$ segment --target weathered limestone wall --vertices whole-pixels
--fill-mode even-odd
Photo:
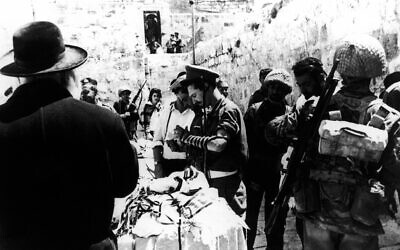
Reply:
[[[2,55],[12,47],[12,34],[17,28],[26,23],[35,20],[46,20],[56,23],[62,30],[65,42],[83,47],[89,52],[88,63],[77,69],[78,79],[88,76],[97,79],[102,88],[115,100],[118,86],[126,84],[135,89],[147,78],[148,87],[158,87],[164,91],[168,90],[169,83],[180,71],[184,70],[184,66],[192,61],[192,53],[172,54],[149,54],[144,43],[144,34],[143,11],[160,11],[162,36],[162,46],[166,43],[170,33],[179,32],[184,44],[189,43],[192,35],[192,25],[190,8],[185,12],[174,8],[174,2],[161,0],[22,0],[18,0],[14,4],[0,3],[0,54]],[[196,11],[195,20],[195,29],[201,36],[198,41],[212,38],[232,28],[241,19],[233,20],[232,13],[209,13]],[[3,91],[10,85],[16,85],[16,78],[0,77],[0,91],[0,103],[4,101]],[[144,88],[144,94],[148,93],[149,88]],[[187,0],[185,5],[189,5]]]
[[[197,52],[197,63],[221,72],[222,78],[231,85],[230,97],[243,108],[247,106],[248,99],[251,93],[259,87],[258,73],[261,68],[268,67],[282,67],[290,70],[292,65],[298,60],[307,56],[313,56],[321,59],[328,71],[332,63],[333,52],[338,40],[348,34],[357,33],[368,33],[379,39],[383,44],[390,62],[388,71],[400,70],[399,46],[400,16],[400,2],[393,0],[339,0],[331,1],[309,0],[296,1],[290,0],[284,0],[273,5],[267,5],[254,12],[252,20],[244,24],[234,32],[223,35],[202,45]]]
[[[394,71],[400,63],[398,54],[400,21],[400,2],[393,0],[337,0],[333,1],[317,0],[234,0],[230,11],[225,13],[207,13],[196,11],[195,25],[198,41],[196,53],[196,62],[221,72],[222,78],[231,85],[231,98],[244,109],[251,93],[259,87],[258,70],[264,67],[283,67],[289,70],[295,61],[306,56],[314,56],[322,59],[328,70],[331,63],[333,50],[337,41],[346,34],[359,32],[372,34],[382,41],[391,62],[389,70]],[[0,4],[0,54],[5,53],[12,45],[11,36],[19,26],[33,20],[33,9],[36,20],[48,20],[57,23],[63,31],[66,43],[81,45],[89,51],[90,57],[87,63],[78,70],[78,78],[89,76],[97,79],[115,100],[116,88],[122,84],[127,84],[135,88],[147,78],[150,87],[158,87],[165,91],[176,74],[184,69],[184,65],[192,62],[191,52],[180,54],[147,55],[144,43],[143,10],[160,10],[162,31],[166,33],[162,42],[164,46],[170,32],[179,31],[184,41],[190,44],[191,30],[190,8],[178,9],[171,7],[178,2],[181,6],[183,1],[142,0],[19,0],[12,4],[6,3]],[[0,76],[0,82],[12,83],[15,79]],[[4,89],[8,84],[0,84],[0,100]],[[233,12],[236,3],[239,8]]]

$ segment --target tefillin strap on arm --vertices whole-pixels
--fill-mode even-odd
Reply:
[[[183,143],[188,144],[196,147],[202,149],[206,149],[207,143],[213,140],[221,138],[225,138],[226,137],[216,136],[201,136],[189,135],[183,139],[182,142],[185,142]]]

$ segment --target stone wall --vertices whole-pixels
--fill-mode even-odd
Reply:
[[[289,0],[283,0],[273,4],[265,5],[253,13],[253,19],[239,27],[235,31],[221,36],[200,46],[197,53],[197,63],[211,68],[221,73],[222,78],[231,85],[230,95],[233,100],[240,105],[243,110],[247,107],[248,99],[251,93],[259,87],[258,73],[261,68],[268,67],[282,67],[290,70],[292,65],[298,60],[307,56],[313,56],[321,59],[327,71],[330,69],[335,46],[342,37],[354,33],[368,33],[379,39],[383,44],[390,62],[388,71],[400,70],[399,43],[400,2],[393,0],[371,0],[367,1],[351,0],[322,1],[318,0],[299,1]]]
[[[0,53],[3,54],[12,47],[12,34],[17,28],[26,23],[35,20],[46,20],[56,23],[61,29],[66,43],[81,46],[89,52],[88,62],[77,69],[78,79],[88,76],[98,80],[99,84],[110,96],[113,101],[117,98],[116,94],[118,86],[125,84],[129,85],[133,89],[137,89],[142,82],[147,80],[148,84],[144,91],[145,97],[149,91],[149,88],[157,87],[167,92],[170,81],[175,78],[178,72],[184,70],[184,65],[192,62],[191,47],[186,49],[187,53],[177,54],[165,54],[162,49],[160,54],[149,54],[144,43],[144,34],[143,11],[160,11],[161,31],[165,34],[162,39],[162,45],[165,45],[170,33],[179,32],[184,43],[189,43],[192,33],[191,12],[178,11],[173,8],[175,3],[171,0],[166,1],[162,0],[20,0],[12,4],[0,3]],[[232,28],[234,22],[231,13],[211,13],[195,11],[195,27],[198,34],[202,34],[197,41],[203,41],[214,37]],[[0,82],[5,83],[0,86],[0,103],[4,100],[2,93],[10,85],[16,85],[16,78],[0,77]],[[180,5],[184,6],[181,0]],[[186,5],[190,4],[185,1]]]
[[[250,94],[259,87],[258,72],[263,67],[283,67],[289,70],[295,61],[306,56],[314,56],[322,59],[328,71],[331,64],[334,47],[339,39],[349,33],[369,33],[381,40],[391,61],[389,71],[399,69],[400,61],[398,54],[399,39],[400,5],[397,0],[337,0],[333,1],[317,0],[232,0],[232,6],[239,3],[237,12],[231,11],[227,13],[207,13],[196,10],[195,24],[197,37],[196,63],[218,70],[223,79],[231,85],[231,98],[245,110]],[[63,31],[65,42],[82,46],[89,51],[90,57],[87,63],[78,70],[78,78],[89,76],[98,80],[111,94],[114,100],[117,87],[122,84],[127,84],[135,89],[147,78],[149,87],[158,87],[165,91],[176,74],[184,69],[184,65],[192,62],[191,45],[191,18],[190,9],[180,1],[144,0],[20,0],[12,4],[6,3],[0,4],[0,54],[4,54],[12,45],[11,35],[20,25],[33,20],[47,20],[57,23]],[[162,30],[168,38],[170,32],[178,31],[187,44],[187,53],[148,55],[144,43],[143,10],[160,10]],[[15,83],[15,79],[0,76],[0,82]],[[0,93],[2,93],[7,84],[1,84]],[[173,8],[178,3],[182,8]],[[243,3],[247,4],[243,14]]]

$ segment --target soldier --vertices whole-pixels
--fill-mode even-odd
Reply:
[[[388,186],[398,186],[400,177],[399,158],[400,134],[398,130],[400,114],[385,104],[372,93],[369,88],[372,78],[383,75],[386,65],[385,53],[381,44],[375,38],[368,36],[353,36],[343,40],[337,48],[333,59],[340,59],[337,71],[342,75],[342,88],[332,97],[326,118],[343,120],[337,124],[352,128],[338,131],[348,138],[355,141],[343,141],[339,144],[341,149],[353,149],[340,151],[338,146],[324,150],[322,140],[317,138],[308,149],[300,168],[301,173],[298,177],[293,189],[296,203],[297,215],[304,219],[304,249],[360,249],[367,250],[378,249],[378,235],[384,233],[378,217],[384,210],[382,198],[383,188],[381,183]],[[304,119],[300,116],[310,116],[308,112],[302,113],[300,108],[299,116],[292,116],[291,120],[277,119],[269,123],[266,132],[269,136],[284,139],[287,132],[291,130],[300,131],[307,128],[308,117]],[[374,126],[381,133],[388,133],[389,137],[388,145],[381,157],[371,158],[371,154],[375,154],[377,149],[369,150],[359,145],[368,134],[364,132]],[[327,129],[322,122],[319,131],[323,131]]]
[[[264,195],[265,198],[265,220],[267,220],[272,210],[272,203],[279,189],[281,164],[281,158],[287,147],[279,147],[269,144],[263,136],[265,127],[267,123],[276,117],[284,114],[288,109],[285,102],[285,96],[291,92],[292,88],[292,80],[290,75],[285,69],[276,69],[269,73],[264,81],[267,88],[267,97],[261,102],[251,105],[244,117],[247,133],[250,157],[248,167],[244,170],[247,195],[246,223],[250,228],[247,239],[247,248],[252,250],[257,230],[257,223],[260,207]],[[282,211],[271,234],[267,235],[267,249],[283,249],[283,238],[285,226],[286,211]]]
[[[256,103],[263,101],[265,98],[267,94],[267,89],[265,85],[264,84],[264,80],[267,75],[272,71],[272,68],[264,68],[266,69],[261,69],[259,73],[259,81],[261,85],[260,88],[253,93],[250,98],[249,101],[248,107],[249,107],[253,104]]]
[[[292,69],[295,76],[296,83],[300,89],[301,95],[296,102],[296,104],[292,113],[287,114],[288,116],[297,114],[301,108],[303,113],[308,109],[312,109],[322,93],[325,83],[326,72],[324,71],[322,62],[318,59],[313,57],[307,57],[295,63]],[[297,217],[296,220],[296,229],[303,245],[303,221]]]
[[[228,92],[229,86],[227,82],[226,81],[218,80],[217,83],[217,87],[220,92],[224,97],[228,97],[229,93]]]
[[[246,133],[243,118],[239,109],[233,102],[228,99],[223,97],[216,87],[216,79],[220,76],[216,73],[200,66],[187,65],[186,68],[186,79],[181,82],[182,85],[187,87],[190,99],[192,97],[193,104],[198,107],[189,131],[178,126],[175,128],[175,138],[178,142],[189,146],[189,157],[193,166],[203,171],[208,178],[210,186],[217,189],[220,197],[225,198],[229,205],[238,215],[242,215],[245,210],[245,187],[241,180],[241,170],[244,166],[248,156]]]
[[[125,125],[126,130],[130,140],[135,139],[136,139],[136,134],[137,122],[139,118],[138,112],[135,104],[130,102],[130,98],[131,92],[130,87],[125,85],[123,85],[119,87],[118,92],[119,99],[118,101],[114,103],[113,107],[120,116],[123,121]]]

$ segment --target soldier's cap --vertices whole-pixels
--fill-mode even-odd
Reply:
[[[97,81],[96,80],[89,77],[87,77],[81,80],[81,82],[82,86],[89,83],[95,85],[97,85]]]
[[[129,86],[125,85],[123,85],[119,87],[118,90],[118,96],[121,96],[122,93],[126,91],[128,91],[130,95],[131,91],[132,92]]]
[[[185,78],[185,77],[186,73],[184,72],[185,74],[178,74],[178,77],[171,81],[170,88],[170,89],[172,92],[177,89],[182,87],[182,86],[181,82],[186,79]]]
[[[94,91],[96,93],[98,92],[97,85],[91,83],[87,83],[87,84],[82,85],[82,89],[83,93],[85,91]]]
[[[214,71],[211,70],[204,67],[193,65],[186,65],[185,67],[186,73],[186,77],[185,79],[181,81],[182,86],[187,86],[191,83],[202,79],[207,81],[214,82],[219,76],[219,74]]]
[[[268,83],[273,81],[282,83],[282,85],[286,88],[288,93],[290,93],[292,89],[292,78],[290,74],[284,69],[281,69],[277,68],[279,69],[274,69],[265,77],[264,82],[264,83],[268,84]]]

